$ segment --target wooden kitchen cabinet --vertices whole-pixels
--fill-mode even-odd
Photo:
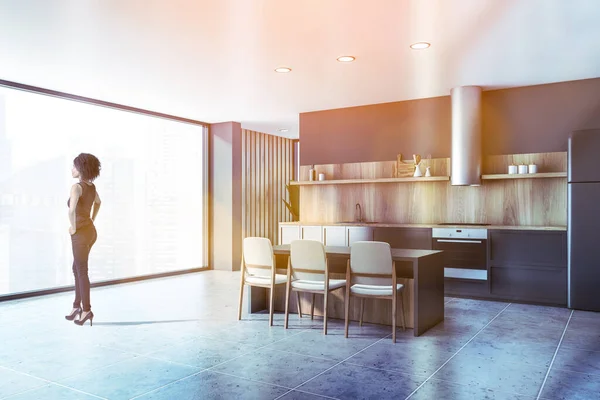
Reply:
[[[290,244],[294,240],[299,240],[301,236],[300,235],[300,226],[296,225],[280,225],[280,229],[279,242],[280,245]]]
[[[323,243],[323,226],[319,225],[301,225],[301,239],[306,240],[311,240],[318,241]]]
[[[490,230],[489,237],[489,263],[491,291],[493,297],[509,300],[567,306],[567,241],[566,232],[556,232],[517,230]]]
[[[374,229],[373,240],[389,243],[392,248],[418,249],[431,250],[432,248],[432,228],[390,228],[382,227]]]
[[[358,227],[348,226],[347,229],[347,246],[351,246],[353,242],[360,241],[373,241],[373,228],[369,227]]]
[[[347,226],[323,226],[324,245],[329,246],[347,246]]]

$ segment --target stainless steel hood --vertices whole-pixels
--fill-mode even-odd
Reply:
[[[452,125],[451,173],[451,184],[465,186],[478,186],[481,182],[481,161],[482,157],[481,96],[482,91],[481,87],[475,86],[463,86],[451,89]]]

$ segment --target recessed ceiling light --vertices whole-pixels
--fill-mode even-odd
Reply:
[[[418,42],[411,45],[410,46],[411,49],[419,50],[428,48],[430,47],[430,43],[424,42]]]
[[[353,62],[355,59],[355,57],[351,56],[342,56],[337,58],[337,61],[342,62]]]
[[[287,73],[291,72],[291,68],[285,67],[279,67],[275,69],[275,72],[282,73]]]
[[[288,132],[288,129],[284,128],[280,128],[279,130],[278,128],[278,132]]]

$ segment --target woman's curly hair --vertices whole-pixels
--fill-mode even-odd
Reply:
[[[85,153],[81,153],[75,158],[73,162],[75,167],[79,171],[81,178],[87,181],[94,181],[100,174],[101,164],[98,158],[91,154]]]

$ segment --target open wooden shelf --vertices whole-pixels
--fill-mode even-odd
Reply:
[[[444,181],[450,181],[450,176],[433,176],[431,177],[417,177],[395,178],[360,179],[327,180],[321,181],[291,181],[290,185],[306,186],[309,185],[328,185],[351,184],[385,183],[396,183],[419,182]]]
[[[521,174],[494,174],[482,175],[481,179],[484,180],[515,179],[529,179],[552,178],[567,178],[567,172],[549,172],[547,173]]]

